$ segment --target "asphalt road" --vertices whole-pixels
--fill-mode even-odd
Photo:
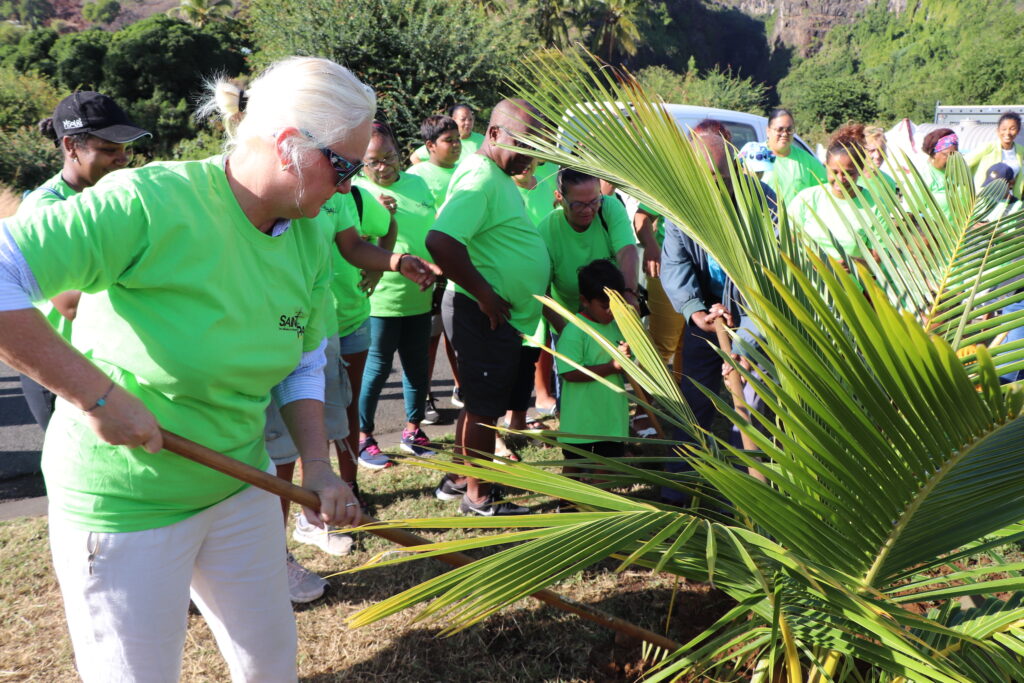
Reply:
[[[36,497],[45,495],[45,488],[38,469],[44,434],[34,421],[25,403],[17,373],[0,362],[0,502]],[[385,450],[397,443],[405,423],[400,366],[396,353],[395,365],[382,392],[376,417],[377,439]],[[439,398],[436,405],[442,417],[440,424],[425,428],[431,436],[453,431],[453,425],[458,411],[448,402],[453,386],[452,376],[445,354],[439,351],[432,389]]]

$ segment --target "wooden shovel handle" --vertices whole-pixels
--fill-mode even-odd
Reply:
[[[296,485],[168,431],[161,430],[165,449],[222,473],[319,512],[319,498],[315,492]],[[533,597],[549,605],[581,617],[634,638],[646,641],[658,647],[674,652],[682,647],[680,643],[599,610],[569,600],[550,590],[544,589],[532,594]],[[366,529],[383,538],[404,546],[424,545],[431,542],[403,529]],[[440,560],[450,565],[458,567],[473,563],[475,559],[463,553],[454,552],[436,556]],[[360,525],[372,524],[379,521],[361,512]]]

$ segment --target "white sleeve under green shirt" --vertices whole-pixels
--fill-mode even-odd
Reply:
[[[613,437],[628,437],[629,406],[626,395],[614,391],[598,381],[568,381],[563,378],[559,430],[566,433]],[[608,363],[612,358],[597,342],[575,325],[568,323],[559,337],[557,345],[558,353],[585,367]],[[583,317],[583,321],[615,345],[623,336],[614,321],[604,325]],[[556,360],[557,373],[561,375],[578,369],[559,356]],[[592,438],[559,437],[560,441],[567,443],[588,443],[601,440]],[[622,373],[615,373],[606,378],[619,388],[624,388]]]
[[[152,411],[161,426],[262,470],[270,466],[263,439],[264,413],[272,389],[295,369],[303,353],[320,346],[329,309],[330,264],[322,212],[314,219],[293,220],[289,229],[275,238],[261,232],[248,221],[231,191],[220,157],[199,161],[161,163],[114,172],[88,191],[6,224],[45,297],[75,288],[95,295],[83,298],[72,334],[76,348]],[[246,485],[166,451],[155,454],[101,442],[77,408],[59,400],[43,450],[43,468],[51,503],[78,529],[106,532],[136,531],[174,524],[226,498]]]
[[[367,294],[360,289],[358,284],[362,278],[361,270],[344,259],[336,247],[332,245],[333,272],[331,290],[339,336],[344,337],[356,331],[370,316],[370,303]],[[353,186],[351,193],[334,195],[325,205],[324,210],[330,207],[340,211],[343,206],[347,210],[349,219],[359,235],[365,238],[376,238],[385,236],[390,226],[390,213],[370,193]],[[358,207],[355,201],[355,192],[361,192],[361,201]]]
[[[529,217],[517,187],[513,180],[488,158],[474,153],[459,166],[452,180],[447,201],[441,208],[432,229],[446,234],[466,246],[472,263],[497,293],[512,305],[510,323],[523,334],[532,335],[536,332],[542,306],[534,296],[545,294],[549,284],[550,266],[546,247]],[[471,296],[463,287],[454,284],[455,291]]]
[[[445,168],[428,161],[413,165],[404,172],[422,178],[426,183],[434,198],[435,206],[440,207],[446,198],[449,184],[456,167]]]
[[[617,264],[616,255],[620,249],[635,244],[634,233],[624,206],[614,197],[603,197],[602,207],[586,230],[579,232],[568,223],[562,206],[551,211],[539,225],[538,229],[547,247],[552,267],[551,295],[554,299],[574,313],[579,307],[578,273],[580,268],[598,259],[607,259]]]
[[[475,154],[477,150],[481,147],[484,141],[484,135],[474,131],[469,137],[461,140],[462,144],[459,163],[470,155]],[[417,158],[422,162],[429,160],[429,153],[424,143],[413,152],[413,156]]]
[[[791,148],[791,152],[786,158],[777,155],[771,171],[766,172],[762,180],[776,192],[777,197],[789,209],[790,202],[804,189],[825,183],[827,179],[827,173],[824,165],[813,156],[802,148],[794,144]]]
[[[431,257],[425,246],[425,238],[434,220],[436,211],[433,196],[424,180],[417,176],[402,172],[395,182],[386,187],[374,183],[364,176],[358,176],[353,182],[374,198],[384,193],[397,199],[397,207],[395,215],[398,232],[393,252],[398,253],[410,253],[430,261]],[[431,311],[432,288],[423,291],[414,283],[397,272],[385,272],[370,299],[370,314],[375,317],[398,317],[422,314]]]
[[[62,177],[62,172],[58,172],[55,176],[45,182],[27,195],[22,201],[15,216],[23,217],[40,208],[49,206],[63,201],[68,198],[78,194]],[[35,305],[55,329],[66,341],[71,342],[72,328],[72,321],[64,317],[48,299],[34,303]]]
[[[838,259],[840,255],[833,244],[833,238],[850,257],[865,258],[858,244],[855,233],[869,249],[872,243],[868,233],[877,218],[874,199],[868,191],[864,190],[855,197],[845,198],[835,198],[827,185],[820,185],[802,190],[792,202],[790,212],[792,219],[801,226],[807,237],[831,256]]]

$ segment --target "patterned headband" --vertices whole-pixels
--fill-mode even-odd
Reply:
[[[958,145],[958,137],[954,132],[939,139],[935,145],[933,154],[936,154]]]

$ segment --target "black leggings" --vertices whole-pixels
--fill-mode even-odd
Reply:
[[[25,375],[21,375],[20,380],[23,392],[30,411],[38,424],[45,432],[54,410],[56,396],[44,387]]]

